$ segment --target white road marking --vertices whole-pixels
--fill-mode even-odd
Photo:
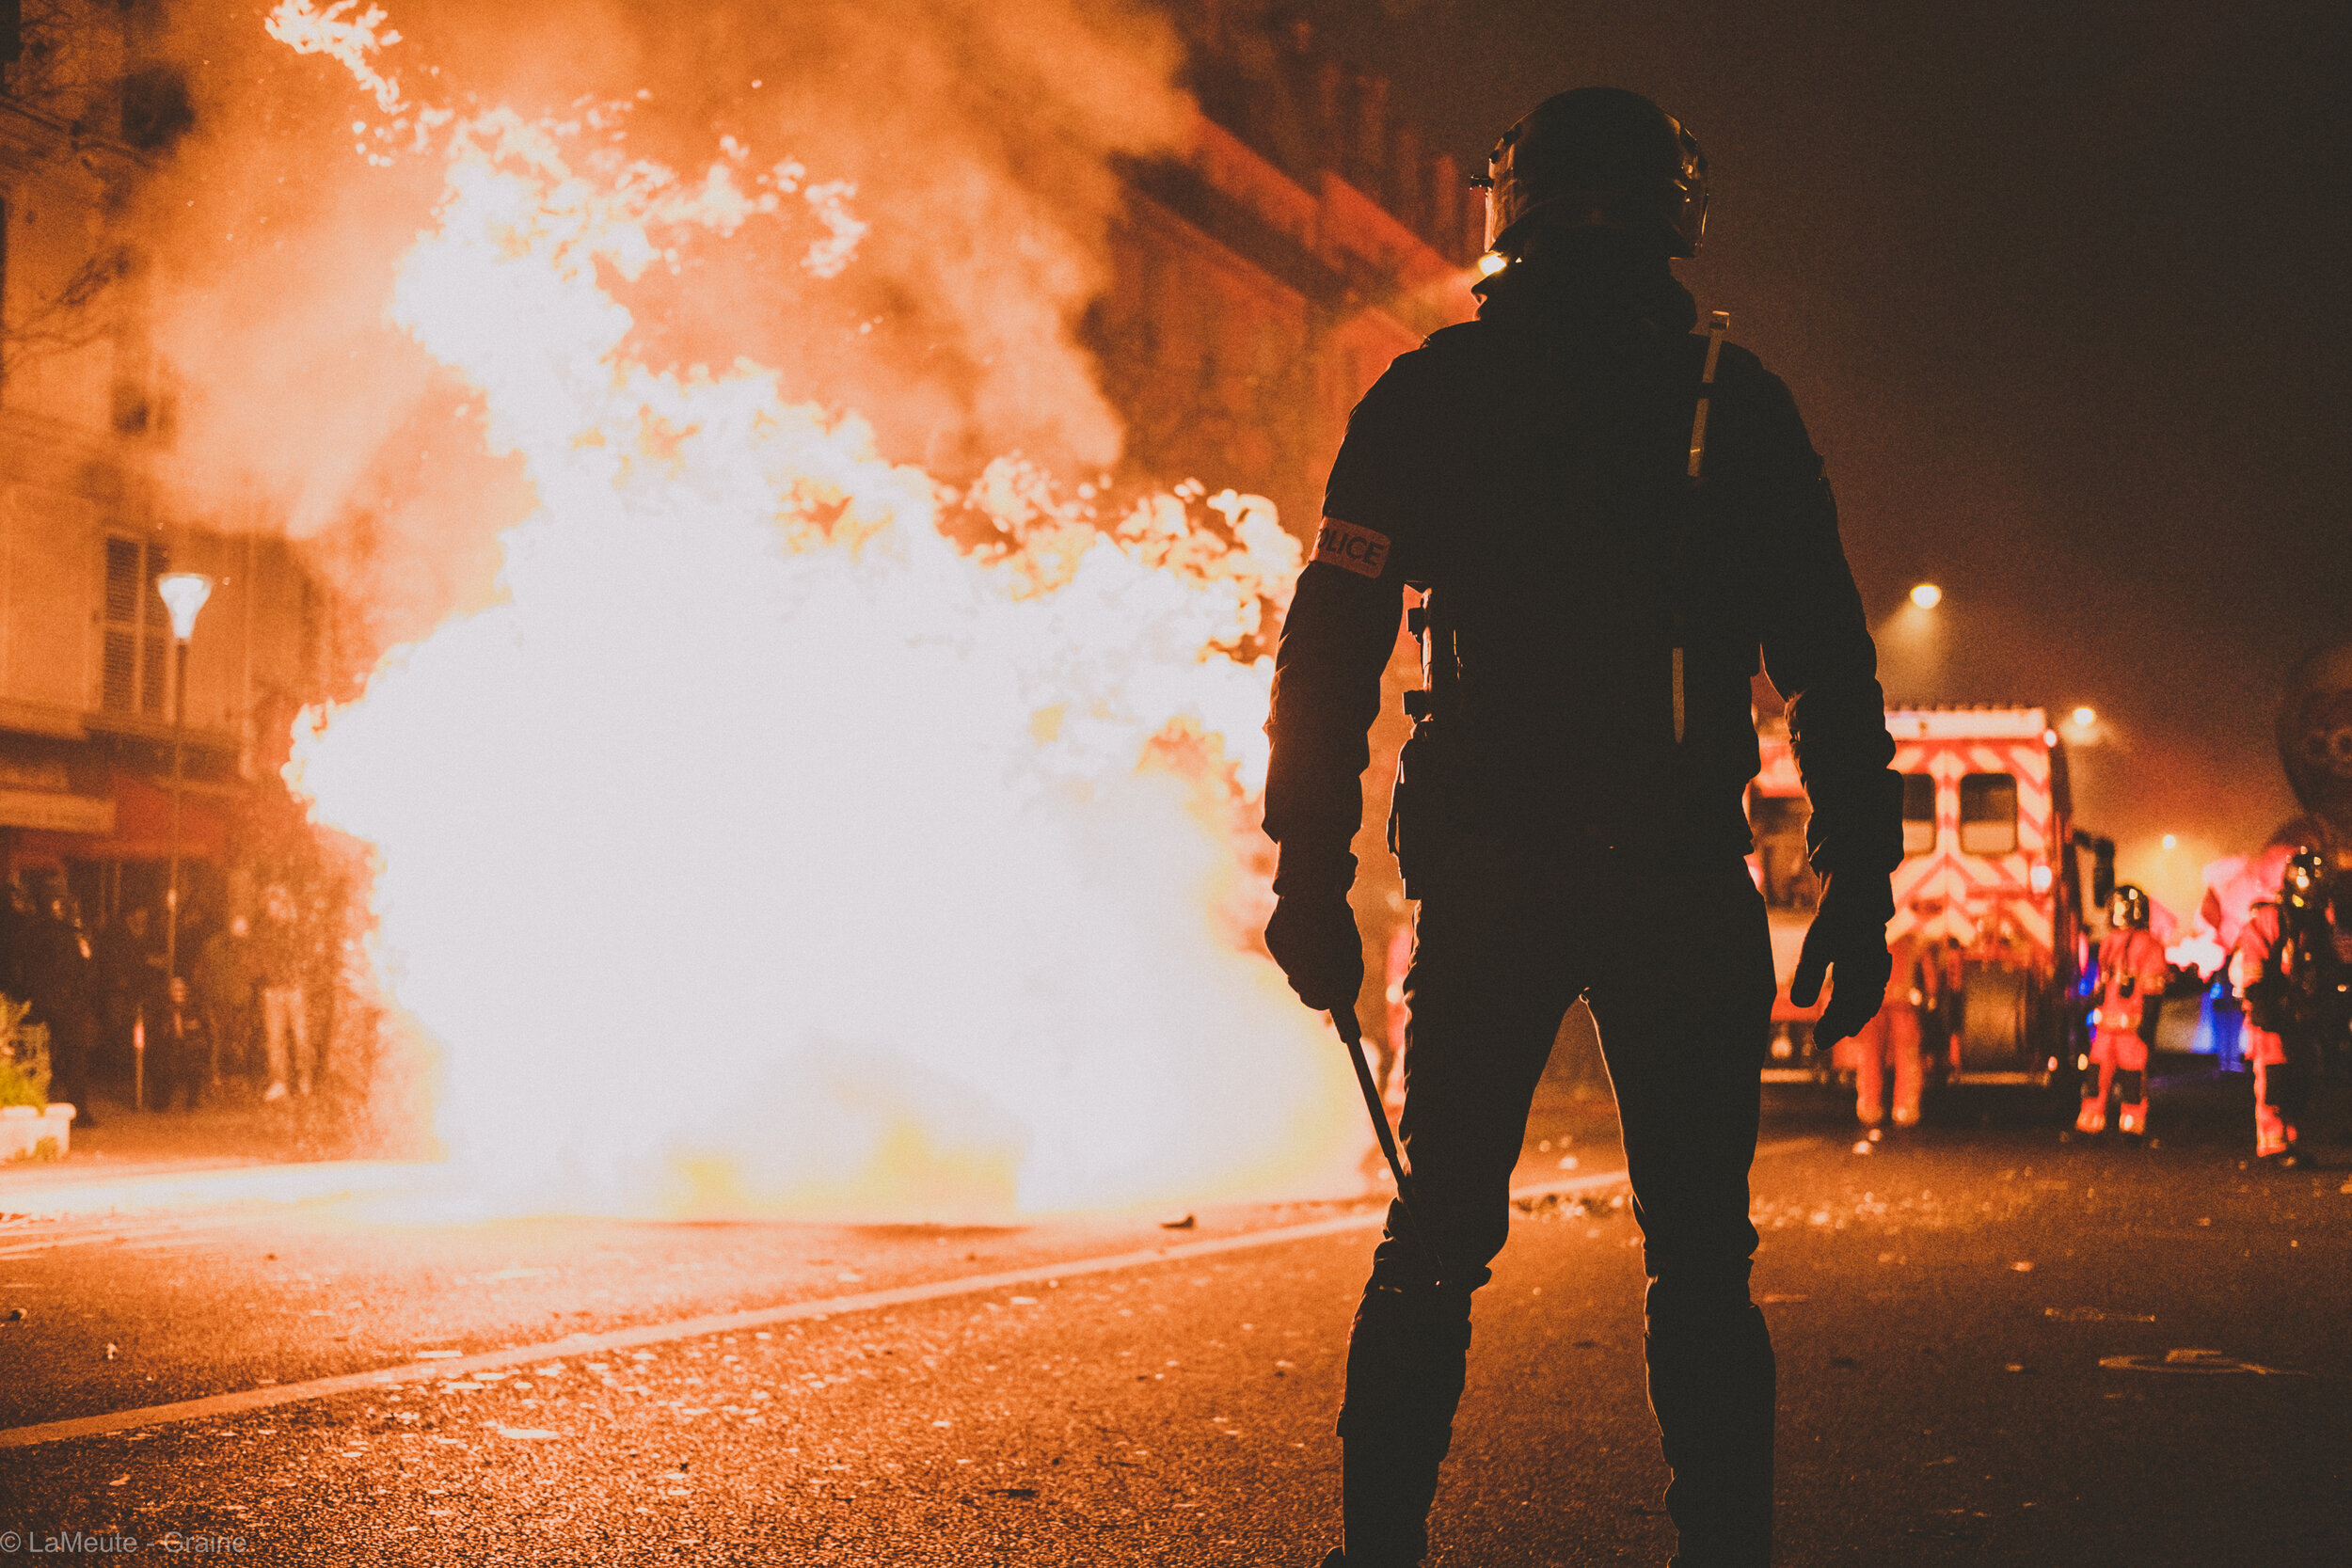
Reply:
[[[1148,1267],[1377,1228],[1386,1222],[1386,1206],[1332,1218],[1149,1249],[787,1304],[772,1307],[709,1315],[596,1334],[580,1333],[549,1342],[318,1379],[0,1431],[0,1449],[16,1449],[430,1381],[570,1355],[580,1355],[912,1305],[1040,1283]],[[1626,1172],[1614,1169],[1513,1189],[1513,1198],[1588,1193],[1625,1184]],[[1757,1159],[1793,1153],[1819,1144],[1818,1138],[1797,1138],[1758,1146]]]
[[[100,1180],[35,1180],[0,1183],[0,1210],[27,1215],[96,1217],[235,1203],[308,1203],[392,1194],[425,1183],[445,1167],[428,1162],[330,1161],[286,1164],[261,1163],[237,1167],[155,1173]]]

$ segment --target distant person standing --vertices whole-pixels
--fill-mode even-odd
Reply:
[[[248,1079],[252,1070],[251,1048],[260,988],[260,977],[250,920],[238,912],[204,941],[193,974],[196,1004],[204,1017],[212,1053],[210,1077],[218,1084],[224,1073]]]
[[[311,1093],[314,1065],[310,1030],[308,987],[310,958],[298,910],[291,892],[281,884],[273,884],[265,891],[262,919],[254,940],[269,1081],[263,1099],[273,1101],[286,1098],[291,1081],[294,1091],[305,1097]]]
[[[2169,966],[2162,944],[2151,929],[2153,909],[2147,894],[2133,883],[2117,886],[2109,903],[2109,932],[2102,941],[2098,955],[2099,994],[2091,1055],[2096,1073],[2086,1082],[2074,1130],[2093,1135],[2106,1130],[2109,1097],[2119,1097],[2118,1130],[2130,1136],[2145,1135],[2148,1112],[2147,1068]]]
[[[1392,933],[1387,955],[1384,994],[1387,1028],[1378,1059],[1375,1066],[1376,1080],[1383,1090],[1384,1098],[1396,1101],[1401,1108],[1402,1087],[1402,1067],[1408,1030],[1409,1011],[1406,1002],[1406,982],[1412,958],[1413,927],[1410,918],[1401,921]]]
[[[27,925],[22,972],[30,1007],[28,1022],[44,1025],[49,1029],[52,1073],[50,1099],[78,1107],[77,1124],[86,1129],[98,1125],[93,1109],[94,1052],[97,1023],[91,943],[79,927],[70,897],[60,890],[48,895],[40,911]]]
[[[2312,1164],[2300,1145],[2301,1122],[2310,1105],[2312,1081],[2329,1041],[2344,1035],[2346,1018],[2345,985],[2352,975],[2337,947],[2324,858],[2316,851],[2301,847],[2288,858],[2277,896],[2255,905],[2238,941],[2247,1012],[2243,1050],[2253,1065],[2257,1154],[2265,1163],[2287,1169]]]
[[[165,1006],[149,1030],[149,1056],[154,1086],[153,1109],[169,1112],[177,1101],[193,1112],[201,1102],[213,1055],[210,1036],[204,1019],[194,1004],[187,980],[174,975],[167,981]]]
[[[151,1029],[163,1011],[164,956],[153,936],[151,911],[144,905],[132,905],[112,920],[103,923],[90,941],[96,986],[96,1012],[101,1032],[101,1048],[111,1070],[122,1074],[134,1058],[144,1030]]]
[[[1890,943],[1893,966],[1880,1012],[1853,1037],[1857,1119],[1867,1128],[1875,1128],[1889,1117],[1897,1128],[1910,1128],[1919,1122],[1924,1073],[1921,1018],[1939,1005],[1941,953],[1933,942],[1909,931]],[[1890,1075],[1893,1092],[1891,1106],[1886,1097]]]
[[[11,879],[0,891],[0,993],[21,1002],[26,999],[24,962],[37,917],[30,897],[21,884]]]

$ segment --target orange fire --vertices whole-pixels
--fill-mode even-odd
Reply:
[[[1272,670],[1254,640],[1298,568],[1299,549],[1264,499],[1184,485],[1099,519],[1091,485],[1071,495],[1018,459],[1000,460],[963,494],[879,454],[862,419],[800,403],[758,364],[671,372],[631,357],[631,311],[613,294],[694,236],[728,237],[756,215],[787,215],[809,234],[801,264],[822,277],[850,264],[863,231],[849,189],[787,162],[761,168],[733,141],[699,180],[624,153],[606,111],[550,125],[503,109],[464,118],[413,105],[376,66],[385,15],[282,0],[272,35],[350,67],[383,118],[358,147],[371,161],[422,150],[447,165],[441,206],[398,268],[392,320],[476,390],[490,450],[520,458],[539,508],[504,536],[503,600],[387,655],[358,700],[307,717],[288,775],[318,819],[375,847],[373,967],[386,998],[438,1050],[437,1129],[472,1188],[496,1209],[944,1217],[1354,1191],[1364,1141],[1343,1056],[1244,939],[1263,892],[1235,849],[1265,762],[1262,722]]]

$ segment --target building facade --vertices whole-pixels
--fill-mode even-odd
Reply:
[[[202,571],[215,580],[188,648],[179,838],[193,895],[220,908],[229,866],[282,817],[283,790],[270,783],[296,710],[313,689],[320,598],[291,549],[252,518],[197,516],[174,498],[171,398],[149,346],[142,295],[142,258],[121,224],[137,182],[191,121],[185,86],[172,70],[141,62],[145,31],[160,23],[151,6],[103,0],[53,0],[0,14],[0,873],[33,894],[69,889],[87,925],[103,927],[141,905],[160,914],[173,837],[171,764],[177,657],[156,578],[167,571]]]
[[[1105,391],[1126,420],[1129,467],[1164,482],[1190,476],[1271,497],[1295,532],[1311,533],[1325,479],[1354,404],[1391,361],[1437,328],[1470,315],[1485,212],[1449,156],[1425,154],[1412,127],[1391,121],[1384,81],[1349,69],[1300,17],[1255,0],[1184,0],[1172,10],[1190,52],[1189,85],[1200,106],[1179,155],[1131,166],[1127,209],[1112,236],[1113,280],[1088,322]]]

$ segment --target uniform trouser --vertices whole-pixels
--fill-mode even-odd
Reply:
[[[1471,1297],[1507,1237],[1510,1183],[1534,1091],[1565,1010],[1581,994],[1594,1012],[1618,1105],[1648,1275],[1646,1354],[1650,1396],[1672,1476],[1665,1503],[1680,1532],[1683,1568],[1764,1563],[1770,1559],[1774,1368],[1768,1332],[1746,1290],[1756,1234],[1748,1219],[1748,1190],[1774,978],[1762,903],[1740,858],[1728,854],[1696,864],[1606,850],[1550,863],[1458,853],[1426,892],[1417,920],[1402,1130],[1416,1185],[1416,1210],[1441,1256],[1446,1285],[1433,1286],[1400,1210],[1393,1208],[1352,1334],[1343,1416],[1345,1548],[1350,1564],[1417,1563],[1465,1372]]]
[[[2298,1123],[2308,1107],[2312,1086],[2310,1068],[2317,1043],[2249,1026],[2244,1036],[2246,1053],[2252,1062],[2258,1155],[2285,1153],[2298,1140]]]
[[[2104,1127],[2105,1108],[2111,1095],[2120,1098],[2119,1119],[2126,1132],[2144,1132],[2148,1109],[2147,1072],[2149,1046],[2136,1030],[2102,1028],[2095,1035],[2091,1053],[2097,1073],[2084,1083],[2084,1110],[2077,1122],[2078,1130],[2093,1131]]]
[[[1891,1064],[1894,1094],[1892,1116],[1898,1126],[1911,1126],[1919,1120],[1924,1068],[1921,1053],[1921,1029],[1917,1010],[1908,1005],[1889,1004],[1859,1033],[1856,1064],[1856,1107],[1858,1119],[1867,1126],[1877,1126],[1884,1114],[1886,1069]]]

